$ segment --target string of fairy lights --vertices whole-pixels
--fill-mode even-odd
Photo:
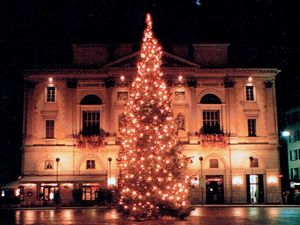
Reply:
[[[163,74],[160,67],[162,63],[162,57],[163,51],[152,31],[152,21],[151,16],[147,13],[146,20],[146,26],[142,43],[139,62],[137,64],[137,75],[132,83],[130,97],[125,107],[124,113],[126,118],[126,125],[121,131],[124,137],[119,155],[120,179],[119,185],[121,192],[120,205],[127,214],[139,217],[152,217],[160,214],[163,206],[171,207],[175,209],[184,208],[189,204],[187,200],[188,194],[187,176],[185,176],[184,171],[189,161],[182,155],[181,147],[176,147],[175,132],[175,123],[173,117],[171,106],[171,96],[163,79]]]

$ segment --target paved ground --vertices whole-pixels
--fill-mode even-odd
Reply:
[[[132,219],[125,219],[121,217],[115,209],[99,209],[95,208],[89,209],[85,208],[75,209],[46,209],[6,210],[0,210],[0,225],[21,224],[54,225],[76,225],[74,224],[83,225],[97,224],[104,225],[187,225],[265,225],[300,225],[300,207],[214,207],[196,207],[192,214],[188,217],[186,221],[180,221],[170,218],[164,218],[160,220],[150,220],[141,222],[137,222]]]

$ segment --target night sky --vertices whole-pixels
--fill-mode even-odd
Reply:
[[[267,67],[277,68],[282,71],[277,77],[277,102],[280,130],[284,129],[284,123],[283,112],[288,109],[300,105],[300,12],[300,7],[292,0],[155,0],[114,0],[32,1],[12,1],[6,4],[0,2],[0,77],[1,81],[0,96],[0,118],[2,119],[0,129],[0,184],[16,179],[20,173],[22,137],[23,85],[22,76],[22,70],[30,68],[71,64],[71,43],[104,43],[135,42],[140,43],[144,26],[145,13],[151,12],[154,20],[154,28],[156,35],[163,45],[167,43],[231,43],[230,52],[230,67]],[[285,172],[285,163],[283,167]]]

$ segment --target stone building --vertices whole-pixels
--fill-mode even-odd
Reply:
[[[296,108],[289,110],[285,113],[286,117],[286,134],[287,150],[288,166],[290,186],[290,198],[291,203],[296,203],[300,204],[300,107],[296,107]]]
[[[251,68],[229,68],[227,54],[229,44],[175,44],[166,46],[163,58],[163,69],[165,78],[172,96],[172,103],[177,124],[177,138],[184,146],[184,154],[193,158],[187,172],[194,177],[192,184],[191,197],[193,203],[281,203],[280,172],[279,163],[276,107],[275,94],[275,76],[279,71],[275,69]],[[100,44],[75,44],[73,48],[73,64],[65,67],[57,68],[29,70],[25,71],[24,126],[23,175],[20,181],[20,197],[25,201],[52,201],[55,192],[59,191],[62,201],[72,201],[74,190],[80,190],[80,198],[85,201],[95,201],[99,196],[99,189],[117,185],[118,174],[117,159],[121,136],[119,130],[124,124],[122,116],[123,107],[128,97],[129,85],[133,76],[136,72],[136,60],[139,55],[137,44],[120,44],[116,45]]]

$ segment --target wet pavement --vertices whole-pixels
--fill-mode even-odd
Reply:
[[[269,225],[300,225],[300,207],[215,207],[197,207],[185,221],[182,221],[167,217],[159,220],[150,220],[139,222],[137,222],[129,218],[123,218],[115,209],[93,208],[67,209],[35,209],[13,210],[6,210],[0,209],[0,225],[21,224],[52,225],[76,225],[90,225],[94,224],[107,225],[187,225]]]

